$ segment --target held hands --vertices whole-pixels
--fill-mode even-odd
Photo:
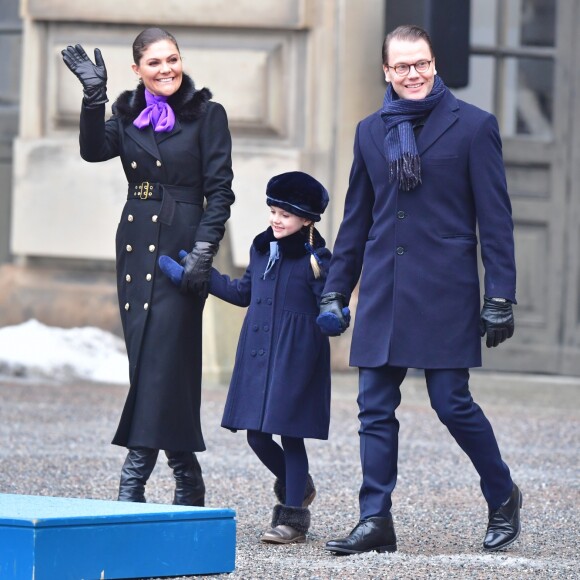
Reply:
[[[180,263],[165,255],[161,255],[158,260],[159,266],[163,273],[170,279],[172,283],[181,288],[182,291],[196,294],[202,298],[207,298],[208,292],[208,284],[213,258],[217,250],[217,245],[207,242],[196,242],[193,249],[189,254],[182,249],[179,254]]]
[[[108,100],[106,92],[107,73],[104,61],[102,57],[100,49],[95,48],[94,53],[95,59],[95,63],[92,62],[81,45],[77,43],[74,47],[69,45],[67,48],[61,51],[64,63],[75,74],[82,84],[84,93],[84,102],[87,107],[94,107],[106,103]]]
[[[208,290],[209,280],[213,258],[217,252],[218,246],[210,242],[196,241],[191,252],[187,254],[182,258],[180,263],[184,270],[181,282],[181,290],[184,292],[190,292],[196,294],[203,299],[207,298],[208,294]]]
[[[486,343],[486,347],[495,347],[509,338],[511,338],[514,332],[514,321],[512,305],[511,301],[499,301],[493,298],[484,297],[484,302],[480,317],[480,332],[482,337],[487,334]]]
[[[170,279],[172,283],[179,287],[181,287],[183,277],[184,269],[180,264],[168,256],[166,255],[161,255],[158,260],[159,266],[163,273]],[[179,255],[179,259],[181,260],[187,256],[187,252],[184,250],[180,250]]]
[[[343,333],[349,327],[350,321],[350,312],[349,308],[344,306],[345,298],[342,294],[335,292],[331,292],[322,295],[320,303],[320,313],[316,321],[323,334],[331,336],[337,336]]]

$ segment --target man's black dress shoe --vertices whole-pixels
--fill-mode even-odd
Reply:
[[[396,537],[392,517],[389,513],[389,517],[373,517],[360,521],[346,538],[331,540],[326,543],[325,549],[339,555],[354,554],[372,551],[383,552],[395,552],[397,548],[396,543]]]
[[[520,518],[520,509],[522,505],[522,495],[518,487],[514,484],[510,496],[498,509],[489,511],[489,521],[485,538],[483,544],[484,549],[488,551],[496,551],[504,548],[510,545],[518,538],[521,529]]]

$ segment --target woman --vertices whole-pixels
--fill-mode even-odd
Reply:
[[[128,181],[128,196],[117,231],[116,242],[118,298],[129,361],[130,388],[113,444],[128,447],[128,454],[122,469],[118,500],[145,502],[145,485],[155,465],[160,448],[164,450],[177,482],[173,504],[204,506],[205,486],[195,452],[205,450],[200,421],[202,314],[212,261],[224,232],[234,195],[232,191],[231,140],[225,111],[221,105],[212,101],[209,89],[197,90],[191,78],[183,72],[181,55],[175,37],[160,28],[147,28],[133,42],[133,70],[140,79],[136,90],[123,92],[113,105],[113,117],[105,121],[106,86],[107,76],[105,65],[99,49],[95,49],[95,64],[90,60],[81,45],[69,46],[62,52],[64,62],[82,83],[84,93],[80,122],[80,148],[82,159],[98,163],[119,156]],[[194,249],[182,260],[185,271],[180,293],[159,270],[156,256],[163,254],[176,255],[182,247]]]

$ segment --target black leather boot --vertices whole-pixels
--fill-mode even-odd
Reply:
[[[178,452],[166,451],[169,466],[173,471],[176,484],[173,503],[175,505],[182,505],[203,507],[205,502],[205,487],[202,475],[202,470],[196,456],[193,452],[182,451]]]
[[[325,549],[339,555],[354,554],[372,551],[383,552],[395,552],[397,548],[396,543],[396,537],[392,517],[390,513],[388,517],[373,517],[360,521],[346,538],[331,540],[325,544]]]
[[[514,484],[509,498],[496,510],[489,510],[489,521],[485,538],[483,544],[484,549],[488,551],[496,551],[505,548],[514,542],[518,537],[521,530],[520,515],[520,511],[523,501],[522,495],[518,487]]]
[[[316,494],[316,489],[314,485],[313,480],[310,474],[308,474],[307,479],[302,507],[308,507],[314,501]],[[286,501],[286,484],[277,477],[274,484],[274,492],[280,504],[284,505]]]
[[[158,455],[158,450],[147,448],[134,448],[129,450],[121,471],[119,490],[118,497],[118,501],[138,502],[145,503],[145,486],[155,466]]]

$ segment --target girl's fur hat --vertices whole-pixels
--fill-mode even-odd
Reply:
[[[270,179],[266,187],[267,204],[279,207],[293,214],[316,222],[320,221],[321,215],[325,210],[329,201],[329,195],[323,185],[310,175],[299,171],[292,171],[275,176]]]

